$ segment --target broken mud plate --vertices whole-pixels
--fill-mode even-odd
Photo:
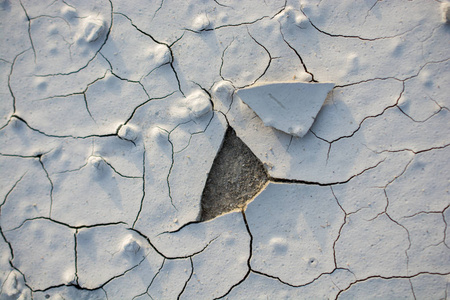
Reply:
[[[328,94],[334,88],[334,83],[313,83],[291,82],[280,82],[253,86],[246,88],[240,89],[236,92],[238,97],[252,109],[262,120],[266,126],[270,126],[274,128],[296,137],[303,137],[308,131],[312,125]]]

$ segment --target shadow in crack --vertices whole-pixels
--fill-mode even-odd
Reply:
[[[235,131],[230,126],[225,135],[223,143],[213,163],[203,191],[201,203],[201,221],[206,221],[214,218],[224,213],[241,208],[258,193],[268,180],[268,177],[262,163],[253,153],[236,135]]]

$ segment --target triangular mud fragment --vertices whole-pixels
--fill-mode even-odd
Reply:
[[[328,94],[334,87],[334,83],[313,83],[291,82],[280,82],[278,83],[273,83],[256,85],[238,90],[236,95],[244,102],[259,116],[266,126],[270,126],[291,135],[298,137],[303,137],[308,131],[312,125]]]
[[[268,180],[266,172],[262,163],[242,141],[236,136],[235,132],[230,126],[225,135],[222,147],[219,151],[212,165],[203,193],[201,203],[201,221],[206,221],[214,218],[222,214],[242,207],[258,193]]]

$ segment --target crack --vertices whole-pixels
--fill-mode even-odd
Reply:
[[[163,259],[163,261],[160,267],[153,277],[147,288],[145,293],[143,293],[134,297],[133,298],[132,300],[136,298],[145,294],[146,294],[152,299],[153,299],[149,293],[149,290],[157,276],[158,276],[164,266],[166,259]]]
[[[115,73],[114,74],[112,63],[100,52],[99,54],[103,57],[110,67],[110,73],[114,76],[122,81],[127,81],[125,82],[139,84],[145,93],[148,98],[151,98],[148,93],[143,84],[139,81],[133,80],[126,78],[124,78]],[[167,63],[162,65],[161,65],[158,67],[154,69],[156,69],[160,67],[164,65],[169,64]],[[151,73],[153,71],[152,69]],[[139,79],[142,80],[142,79],[143,78]]]
[[[242,279],[230,287],[228,291],[224,294],[221,296],[214,298],[214,300],[219,299],[221,299],[227,296],[234,288],[238,286],[246,280],[252,271],[251,266],[251,260],[253,252],[253,236],[251,233],[250,228],[248,224],[244,209],[241,210],[241,211],[246,229],[248,233],[250,238],[249,249],[249,256],[247,260],[247,264],[248,270]]]
[[[344,219],[342,224],[339,229],[337,238],[334,240],[333,245],[333,257],[335,268],[337,268],[337,261],[336,254],[336,250],[335,248],[336,244],[340,238],[343,228],[347,222],[347,218],[349,214],[347,214],[347,213],[342,206],[339,201],[335,194],[332,186],[330,186],[331,191],[334,198],[335,198],[336,202],[344,214]]]
[[[402,218],[411,218],[421,214],[443,214],[444,211],[450,207],[450,204],[449,204],[441,211],[423,211],[417,212],[411,215],[405,216]]]
[[[165,234],[169,234],[176,233],[180,231],[184,228],[188,226],[194,224],[198,224],[203,222],[201,221],[192,221],[188,222],[184,224],[180,227],[178,229],[171,231],[165,231],[158,234],[155,236],[159,236]]]
[[[146,261],[147,256],[151,253],[149,253],[142,257],[142,258],[139,263],[130,268],[126,270],[122,273],[118,275],[116,275],[109,279],[105,282],[96,288],[95,289],[103,288],[106,285],[112,281],[118,278],[122,277],[127,274],[127,273],[140,266],[145,259]],[[105,292],[106,294],[106,291]]]
[[[392,39],[406,34],[412,31],[421,25],[419,24],[401,33],[396,34],[391,36],[378,37],[374,38],[368,38],[355,35],[351,35],[335,34],[329,33],[317,27],[311,20],[303,10],[302,6],[301,5],[300,9],[305,16],[307,17],[309,22],[314,29],[323,34],[327,35],[331,37],[346,38],[358,39],[364,41],[374,41],[386,39]]]
[[[390,203],[389,204],[389,199],[386,190],[386,188],[398,178],[402,176],[406,171],[408,167],[412,162],[414,159],[415,158],[411,158],[411,159],[406,165],[402,171],[399,175],[393,176],[395,177],[384,186],[378,188],[382,188],[386,199],[386,205],[383,211],[379,213],[374,217],[373,218],[368,220],[369,221],[371,221],[377,218],[383,214],[387,214],[387,210]]]
[[[445,300],[449,299],[446,297],[448,297],[447,292],[448,291],[450,286],[450,282],[447,281],[446,285],[445,283],[445,293],[444,300]]]
[[[39,16],[27,18],[30,22],[31,21],[41,18],[42,18],[59,19],[65,22],[68,26],[69,28],[71,27],[67,20],[64,18],[59,16],[43,15],[39,15]],[[63,39],[65,38],[63,36],[59,34]],[[69,42],[68,44],[70,44]]]
[[[407,248],[405,251],[406,259],[406,263],[407,271],[409,274],[409,263],[410,259],[408,253],[409,249],[410,250],[412,245],[411,240],[410,233],[407,228],[395,220],[386,212],[385,211],[385,215],[393,222],[404,229],[406,231],[408,239],[408,243],[409,243]]]
[[[412,149],[407,148],[403,149],[393,150],[387,150],[377,151],[379,152],[369,149],[375,153],[380,154],[387,152],[388,153],[395,153],[407,151],[412,153],[415,154],[419,154],[427,152],[436,150],[443,149],[450,146],[450,143],[442,146],[437,146],[426,149],[416,151]]]
[[[181,149],[177,151],[173,152],[173,154],[177,154],[182,152],[189,147],[193,136],[195,135],[202,134],[206,132],[215,116],[213,102],[212,102],[210,93],[205,89],[200,86],[199,84],[195,83],[196,84],[209,95],[210,102],[212,106],[211,116],[208,122],[203,130],[195,131],[197,132],[190,133],[190,137],[186,146]],[[173,129],[169,132],[169,140],[170,138],[170,134],[180,125],[189,123],[191,121],[187,121],[189,122],[182,123],[178,125]],[[196,120],[190,120],[193,122],[197,124],[195,121]]]
[[[83,96],[85,104],[86,109],[90,117],[94,122],[95,123],[97,124],[90,111],[86,95],[87,94],[83,93]]]
[[[444,224],[443,237],[443,241],[438,243],[434,245],[431,245],[425,248],[425,249],[432,246],[437,246],[442,243],[444,245],[448,248],[450,249],[450,245],[447,244],[445,240],[446,240],[447,230],[448,224],[445,217],[444,213],[450,206],[450,204],[449,204],[441,211],[422,211],[414,213],[414,214],[402,217],[403,218],[405,219],[414,217],[423,214],[427,214],[425,215],[432,214],[439,214],[443,217],[442,218]]]
[[[286,151],[288,154],[291,145],[294,137],[292,136],[291,135],[289,142],[288,147],[287,145]]]
[[[173,46],[178,42],[184,37],[184,31],[183,34],[178,38],[170,44],[169,43],[169,48],[170,50],[172,46]]]
[[[110,300],[109,299],[107,292],[104,288],[105,287],[101,287],[101,291],[102,289],[105,294],[106,300]]]
[[[156,15],[161,9],[164,3],[164,0],[161,0],[160,5],[156,11],[155,12],[152,18],[152,21],[156,16]]]
[[[28,34],[32,50],[33,50],[34,57],[34,61],[36,64],[36,52],[32,38],[31,33],[31,19],[28,14],[21,0],[19,0],[19,2],[24,12],[28,22]]]
[[[175,76],[178,84],[178,88],[180,92],[184,97],[185,95],[183,91],[182,92],[180,80],[177,71],[175,70],[174,63],[174,55],[172,50],[171,47],[183,37],[183,35],[173,43],[170,45],[166,43],[158,41],[150,34],[138,28],[128,16],[122,13],[118,12],[114,12],[114,14],[122,15],[124,17],[129,20],[129,21],[134,28],[142,34],[148,37],[154,42],[161,45],[165,45],[169,50],[171,57],[170,65],[172,70],[173,70]]]
[[[178,210],[174,204],[171,192],[170,181],[170,177],[174,164],[174,147],[173,143],[170,139],[170,135],[180,124],[179,124],[169,132],[162,128],[159,129],[166,131],[164,132],[168,133],[167,138],[167,139],[171,146],[171,163],[166,179],[168,190],[168,195],[170,199],[171,204],[178,212]]]
[[[235,9],[231,6],[225,5],[221,3],[217,0],[213,0],[216,4],[222,7],[234,9],[233,10]]]
[[[174,64],[173,64],[175,60],[174,57],[172,49],[169,46],[169,50],[172,57],[172,61],[171,61],[170,65],[173,71],[176,78],[178,84],[178,88],[180,92],[184,97],[185,95],[183,91],[182,92],[180,80],[177,71],[175,69]]]
[[[87,159],[86,162],[81,166],[79,168],[67,170],[53,173],[54,174],[62,174],[76,172],[81,170],[88,165]],[[98,157],[97,155],[96,157]]]
[[[237,87],[240,89],[248,87],[253,85],[260,79],[265,75],[270,66],[273,59],[270,53],[266,47],[260,43],[251,35],[249,30],[247,26],[247,32],[249,36],[253,39],[253,41],[265,50],[269,57],[269,61],[265,69],[262,74],[251,83],[241,87]]]
[[[391,76],[387,77],[379,77],[371,78],[354,82],[349,83],[340,85],[335,85],[334,89],[335,88],[343,88],[347,87],[364,83],[366,83],[379,80],[381,80],[382,81],[394,79],[393,80],[401,81],[401,82],[406,80],[410,78],[405,79],[401,79]]]
[[[168,63],[163,63],[163,64],[156,67],[151,70],[146,74],[141,76],[140,81],[139,79],[139,83],[141,81],[152,73],[160,68],[161,68],[167,65],[170,65],[170,62],[166,62]]]
[[[19,120],[25,124],[28,128],[45,136],[53,138],[65,138],[82,139],[86,139],[94,137],[106,137],[117,136],[117,134],[115,133],[105,134],[101,135],[97,134],[93,134],[85,136],[62,135],[56,135],[48,134],[38,129],[32,127],[21,117],[15,114],[14,113],[11,117],[11,118],[15,118]]]
[[[268,274],[255,270],[252,269],[251,272],[252,272],[259,275],[264,276],[269,278],[274,279],[285,285],[295,288],[304,287],[309,285],[320,279],[322,276],[329,275],[333,274],[335,271],[340,270],[344,270],[352,273],[349,269],[345,268],[335,268],[330,272],[326,272],[322,273],[311,281],[304,284],[298,285],[294,285],[280,279],[279,277]]]
[[[367,20],[368,17],[373,8],[381,1],[383,0],[376,0],[376,2],[371,6],[367,12],[365,17],[364,19],[363,26]]]
[[[302,65],[305,72],[311,76],[311,78],[310,82],[318,82],[315,78],[313,73],[308,70],[302,58],[296,49],[286,40],[281,28],[281,24],[278,20],[278,22],[280,26],[280,32],[283,40],[290,49],[293,50],[296,55],[300,61],[300,62]]]
[[[38,159],[40,155],[32,155],[28,156],[15,154],[10,154],[0,153],[0,156],[9,157],[13,157],[29,159]],[[49,153],[47,152],[48,153],[43,153],[42,155]]]
[[[416,300],[417,299],[415,293],[413,285],[411,279],[408,279],[410,285],[414,300]]]
[[[1,286],[0,289],[0,295],[4,294],[3,293],[3,289],[5,284],[8,280],[8,279],[10,276],[14,271],[15,270],[10,270],[10,271],[6,277],[3,281]]]
[[[73,287],[77,289],[78,290],[89,291],[94,292],[92,291],[103,290],[107,297],[106,292],[103,288],[104,284],[102,286],[94,288],[89,288],[83,287],[77,284],[71,283],[67,283],[69,284],[60,284],[47,287],[43,289],[38,289],[34,290],[30,288],[31,291],[35,293],[38,292],[46,292],[51,290],[54,289],[65,287]],[[124,275],[125,274],[121,274],[119,277]]]
[[[174,205],[171,191],[170,182],[170,178],[175,162],[175,154],[179,153],[185,150],[190,144],[193,135],[204,133],[207,129],[212,121],[214,117],[214,113],[212,113],[212,115],[208,123],[203,131],[199,131],[197,132],[191,133],[188,143],[189,144],[182,149],[176,152],[174,150],[174,145],[171,139],[170,138],[171,133],[180,126],[191,122],[196,122],[192,120],[191,120],[181,123],[175,126],[172,130],[168,131],[164,128],[158,127],[159,128],[167,133],[167,139],[171,146],[171,163],[168,174],[166,179],[168,188],[169,197],[171,201],[172,206],[178,211],[177,207]],[[209,94],[206,90],[202,88],[205,92],[206,91],[209,96]]]
[[[389,109],[396,107],[398,107],[398,104],[405,90],[405,83],[403,80],[402,85],[402,89],[395,103],[391,105],[386,106],[381,113],[379,113],[375,115],[366,116],[362,119],[357,128],[351,134],[339,137],[331,141],[327,141],[330,143],[330,147],[331,149],[332,144],[342,139],[345,139],[353,137],[362,127],[363,124],[366,120],[376,118],[381,116]]]
[[[391,180],[383,187],[382,186],[383,190],[386,200],[386,205],[383,212],[378,213],[376,216],[368,221],[372,221],[384,214],[388,217],[387,218],[391,220],[392,222],[401,227],[406,231],[408,240],[408,246],[406,250],[405,249],[406,263],[407,271],[409,274],[409,261],[410,259],[408,253],[412,245],[411,240],[410,233],[408,229],[397,221],[391,217],[387,211],[390,203],[389,198],[387,194],[386,188],[391,184],[398,178],[402,176],[406,171],[414,159],[415,158],[411,158],[411,159],[407,164],[399,175],[397,175]]]
[[[205,251],[209,246],[211,244],[216,240],[218,239],[220,235],[217,236],[208,242],[203,248],[198,251],[186,256],[173,257],[165,255],[155,247],[148,237],[144,234],[138,230],[134,228],[129,228],[126,230],[129,230],[135,232],[147,241],[152,248],[161,256],[166,259],[174,260],[190,258]]]
[[[34,292],[45,292],[54,288],[65,287],[75,287],[76,289],[90,291],[100,290],[101,289],[107,294],[105,290],[104,291],[104,286],[116,279],[122,277],[128,273],[129,272],[141,265],[143,261],[147,258],[148,254],[144,256],[143,256],[139,263],[138,263],[132,267],[126,270],[122,273],[118,275],[116,275],[112,277],[103,283],[98,286],[94,288],[90,288],[84,287],[78,284],[78,282],[74,284],[75,283],[62,284],[48,287],[44,289],[35,289],[37,290],[30,289]]]
[[[14,184],[8,191],[6,194],[2,203],[0,203],[0,213],[1,211],[2,206],[6,203],[7,199],[12,192],[23,178],[26,174],[28,172],[25,172]]]
[[[350,176],[347,180],[343,181],[334,182],[326,183],[315,182],[300,180],[293,179],[277,178],[269,176],[269,181],[282,183],[293,184],[318,185],[316,186],[330,186],[343,184],[347,183],[353,179],[354,178],[361,175],[366,172],[377,167],[387,159],[385,157],[384,159],[380,161],[374,165],[369,167],[354,175]]]
[[[288,0],[285,0],[282,8],[280,8],[280,10],[273,15],[270,19],[272,20],[273,19],[283,12],[284,11],[286,10]],[[265,0],[264,0],[264,2],[267,1]],[[267,3],[265,3],[266,4],[267,6]]]
[[[164,96],[155,98],[151,98],[135,107],[132,113],[131,114],[124,123],[123,125],[125,125],[129,123],[131,121],[135,114],[137,110],[149,102],[155,100],[162,100],[167,98],[171,96],[177,92],[175,91],[172,92]],[[117,132],[116,133],[117,135]]]
[[[14,228],[8,230],[5,232],[10,232],[16,230],[20,228],[26,223],[30,221],[39,220],[47,220],[60,225],[76,230],[86,228],[91,228],[116,225],[122,224],[124,225],[128,225],[128,224],[122,221],[116,222],[104,223],[100,223],[89,225],[84,225],[74,226],[61,221],[56,220],[49,217],[40,216],[38,217],[37,217],[26,219],[18,226]]]
[[[225,80],[225,79],[222,74],[222,71],[224,63],[224,57],[225,53],[227,50],[231,45],[234,41],[234,37],[233,37],[232,41],[226,46],[222,52],[221,59],[221,63],[219,71],[219,76],[223,79],[221,80]]]
[[[111,9],[110,20],[111,20],[110,25],[106,33],[105,39],[99,48],[93,56],[88,61],[85,65],[76,70],[65,73],[59,72],[60,73],[46,74],[38,74],[34,76],[41,77],[50,77],[59,75],[64,76],[75,74],[88,67],[89,64],[95,59],[102,49],[108,40],[109,36],[111,32],[111,29],[113,25],[113,12],[114,10],[112,0],[107,0],[110,4]]]
[[[20,56],[30,49],[31,48],[29,48],[25,50],[16,55],[11,65],[10,71],[8,75],[8,88],[13,100],[13,114],[16,113],[16,98],[12,89],[11,84],[11,78],[14,68],[14,66],[19,56]],[[0,128],[3,129],[4,127]]]
[[[211,31],[218,30],[223,28],[232,27],[237,27],[246,25],[250,25],[255,24],[255,23],[267,18],[271,18],[268,16],[264,16],[252,21],[239,23],[235,24],[227,24],[221,25],[213,28],[202,30],[205,31]],[[193,32],[198,33],[200,32],[193,31]],[[191,31],[190,29],[189,31]]]
[[[68,3],[66,2],[68,1],[62,0],[61,1],[61,2],[70,7],[74,9],[75,9],[77,8],[72,5]],[[56,2],[59,0],[55,0],[51,5]]]
[[[75,281],[77,285],[79,285],[78,268],[78,245],[77,241],[78,229],[76,229],[74,235],[74,256],[75,274]]]
[[[52,181],[46,168],[42,160],[42,154],[38,156],[39,162],[43,170],[44,171],[49,182],[51,187],[50,190],[50,203],[49,214],[49,218],[51,218],[53,202],[53,194],[54,186]]]
[[[445,276],[450,275],[450,272],[446,273],[432,272],[420,272],[415,274],[406,276],[394,275],[396,276],[386,276],[374,275],[361,279],[359,279],[352,283],[350,283],[348,287],[339,291],[335,298],[336,299],[338,299],[341,294],[346,291],[350,289],[353,285],[373,279],[383,279],[387,280],[394,279],[411,279],[417,277],[421,275],[434,275]]]
[[[444,239],[443,241],[445,246],[450,249],[450,244],[449,246],[446,242],[447,233],[447,229],[449,225],[447,222],[447,221],[444,214],[445,210],[446,210],[450,207],[448,205],[447,208],[444,209],[442,213],[443,221],[445,225],[444,228]]]
[[[134,228],[136,223],[138,220],[140,216],[143,207],[144,199],[145,201],[146,189],[145,190],[146,183],[145,179],[146,173],[146,150],[144,142],[143,144],[143,159],[142,157],[143,165],[143,175],[142,177],[143,181],[142,190],[143,194],[141,200],[139,209],[135,219],[132,225],[132,228]]]
[[[144,179],[140,176],[133,176],[125,175],[119,172],[104,158],[100,156],[92,155],[92,157],[97,157],[104,161],[115,173],[124,178],[133,179]]]
[[[330,142],[319,136],[310,128],[309,131],[318,139],[324,142],[329,144],[328,150],[327,152],[327,156],[326,163],[328,163],[330,153],[331,149],[331,143],[333,142]],[[293,137],[294,136],[291,136],[291,142]],[[333,94],[334,89],[331,91]],[[290,144],[289,145],[290,147]]]
[[[435,116],[436,115],[440,113],[441,111],[445,109],[445,108],[440,107],[440,109],[435,112],[434,112],[429,116],[426,119],[422,120],[417,120],[412,117],[404,111],[401,107],[397,106],[396,106],[402,114],[403,114],[408,118],[414,122],[417,123],[424,123]]]
[[[192,257],[189,257],[191,265],[191,272],[189,277],[185,283],[181,291],[177,297],[177,300],[179,300],[181,296],[184,292],[186,288],[194,273],[194,267],[192,259]]]
[[[1,226],[0,227],[0,234],[8,246],[10,253],[11,258],[8,261],[11,268],[11,269],[16,271],[22,275],[24,283],[27,288],[31,290],[31,288],[28,284],[26,280],[26,278],[23,272],[16,267],[14,265],[12,261],[13,261],[15,257],[14,255],[14,251],[10,242],[7,240],[5,235]]]
[[[86,98],[86,93],[91,85],[92,85],[99,81],[104,79],[106,77],[107,73],[107,71],[106,70],[102,77],[97,78],[91,82],[87,84],[85,89],[83,91],[79,92],[75,92],[67,94],[63,94],[50,96],[49,97],[41,98],[33,100],[34,101],[44,101],[53,99],[58,98],[63,98],[78,95],[84,95],[86,104],[86,107],[90,115],[89,107],[88,109],[88,104]],[[36,75],[34,75],[37,77],[40,77]]]
[[[427,93],[426,93],[430,100],[434,102],[440,109],[444,109],[448,111],[450,111],[450,109],[448,107],[440,105],[440,104]]]

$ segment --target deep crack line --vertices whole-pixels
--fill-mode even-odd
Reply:
[[[237,287],[245,281],[248,277],[252,271],[250,262],[251,262],[253,251],[253,236],[251,233],[250,228],[248,224],[244,209],[240,211],[248,234],[250,238],[249,247],[249,256],[247,260],[247,265],[248,269],[246,273],[243,278],[229,288],[229,289],[226,293],[221,296],[214,298],[214,300],[221,299],[225,298],[233,289]]]
[[[140,204],[138,212],[136,216],[135,220],[132,225],[132,228],[135,228],[136,223],[138,220],[142,211],[143,206],[146,194],[146,179],[145,181],[146,173],[146,150],[144,142],[143,144],[143,156],[142,160],[143,164],[143,178],[142,176],[143,182],[142,191],[143,193]]]
[[[115,133],[103,134],[101,135],[97,134],[93,134],[85,136],[62,135],[56,135],[48,134],[38,129],[32,127],[28,124],[26,120],[19,116],[15,114],[13,114],[10,119],[15,118],[19,120],[25,124],[29,129],[45,136],[53,138],[57,138],[62,139],[66,138],[81,139],[88,139],[94,137],[106,137],[117,136],[117,134]]]
[[[339,229],[337,238],[334,240],[333,245],[333,255],[334,265],[336,269],[337,267],[337,262],[336,249],[336,245],[339,240],[341,236],[342,231],[348,220],[347,221],[348,214],[344,209],[340,203],[338,199],[335,194],[332,186],[330,186],[330,189],[335,200],[338,205],[343,212],[344,214],[344,219],[342,224]]]
[[[181,291],[177,297],[177,300],[179,300],[181,296],[184,292],[189,282],[192,278],[194,273],[194,266],[192,258],[193,257],[189,257],[191,266],[191,272]]]
[[[387,111],[390,109],[398,107],[398,104],[401,98],[405,91],[405,81],[402,81],[402,89],[394,104],[386,106],[381,113],[379,113],[375,115],[366,116],[362,119],[358,125],[358,126],[352,133],[348,135],[342,136],[331,141],[328,141],[322,138],[321,139],[329,143],[330,143],[330,147],[329,151],[331,150],[332,144],[342,139],[346,139],[351,138],[362,128],[364,122],[369,119],[374,119],[381,116]],[[320,138],[319,136],[316,137]]]
[[[174,155],[175,155],[174,151],[174,147],[173,143],[170,139],[170,134],[176,127],[170,132],[168,132],[167,139],[171,146],[171,163],[166,179],[168,190],[168,195],[170,199],[171,205],[178,211],[177,207],[174,205],[173,200],[170,184],[170,177],[172,170],[174,166]]]
[[[50,192],[50,200],[49,217],[47,218],[51,218],[52,213],[53,201],[53,195],[54,185],[44,164],[42,160],[42,155],[40,155],[39,157],[38,155],[39,161],[39,162],[43,170],[44,171],[49,182],[51,187]]]
[[[164,0],[160,0],[160,4],[158,8],[153,15],[152,20],[156,17],[157,13],[161,10],[164,4]]]
[[[242,87],[239,87],[240,89],[248,87],[253,85],[266,74],[267,71],[270,67],[273,58],[267,48],[255,39],[251,34],[247,26],[247,32],[248,34],[255,43],[261,47],[262,47],[269,57],[269,61],[265,69],[261,75],[253,81],[253,83],[246,85]]]
[[[166,261],[165,257],[160,267],[153,277],[148,286],[145,293],[141,294],[143,295],[146,294],[152,299],[153,299],[150,294],[149,291],[154,281],[160,273],[164,266]],[[137,297],[132,298],[134,299]],[[138,296],[140,296],[139,294]]]
[[[34,45],[31,34],[31,20],[21,0],[19,0],[19,2],[25,14],[26,18],[28,22],[28,34],[32,50],[33,50],[34,57],[34,61],[36,64],[36,59],[37,59],[36,55],[36,51]]]
[[[325,183],[307,181],[291,179],[280,178],[270,177],[269,175],[269,181],[273,182],[277,182],[291,184],[300,184],[311,185],[324,186],[328,186],[339,185],[347,183],[353,179],[354,178],[361,175],[369,170],[377,168],[378,166],[386,160],[386,158],[385,158],[374,165],[367,168],[358,173],[351,176],[346,180],[344,181]]]
[[[216,240],[218,239],[220,235],[217,236],[212,239],[201,249],[200,250],[190,254],[190,255],[175,257],[168,256],[164,254],[157,248],[154,245],[147,236],[138,230],[134,228],[127,228],[127,230],[133,231],[146,240],[149,245],[161,256],[166,259],[173,260],[190,258],[205,251],[209,246],[211,244]]]
[[[9,196],[13,191],[16,187],[26,174],[28,172],[25,172],[14,184],[8,191],[6,194],[2,203],[0,203],[0,216],[1,214],[1,210],[2,206],[6,203],[7,199]]]
[[[179,91],[184,97],[185,95],[181,88],[181,85],[179,77],[177,71],[175,70],[174,63],[175,58],[172,49],[170,48],[184,36],[184,34],[170,45],[166,43],[158,41],[150,34],[142,30],[134,24],[132,20],[126,15],[122,13],[118,12],[114,12],[114,14],[122,15],[124,17],[129,20],[129,21],[134,28],[142,34],[148,37],[154,42],[158,44],[166,46],[169,50],[169,51],[171,58],[170,63],[169,63],[177,81]]]
[[[78,268],[78,241],[77,237],[79,230],[80,229],[76,229],[74,235],[74,253],[75,257],[74,257],[75,275],[75,281],[77,285],[79,285]]]
[[[235,39],[234,40],[234,36],[232,40],[227,46],[226,46],[222,52],[221,59],[221,64],[219,70],[219,76],[223,79],[221,80],[225,80],[225,78],[223,76],[222,71],[224,63],[224,57],[225,53],[230,46],[231,46]]]
[[[47,217],[40,216],[38,217],[30,218],[26,219],[18,226],[11,229],[8,229],[7,232],[10,232],[18,229],[22,227],[25,223],[36,220],[47,220],[74,230],[86,228],[92,228],[106,226],[110,226],[122,224],[124,225],[128,225],[128,224],[122,221],[117,222],[105,223],[100,223],[89,225],[83,225],[75,226]]]
[[[388,280],[393,279],[411,279],[417,277],[421,275],[435,275],[446,276],[450,275],[450,272],[445,273],[433,272],[418,272],[413,275],[403,276],[386,276],[374,275],[361,279],[359,279],[352,283],[346,288],[339,291],[335,298],[336,299],[338,299],[340,295],[344,292],[348,290],[353,286],[359,283],[367,281],[373,279],[384,279]]]
[[[282,27],[280,22],[278,22],[280,26],[280,33],[284,41],[289,48],[294,51],[294,52],[300,61],[300,62],[302,65],[305,72],[311,76],[311,78],[310,82],[318,82],[315,78],[313,73],[308,70],[302,58],[296,49],[286,40],[281,27]]]
[[[364,41],[369,41],[369,42],[386,39],[392,39],[406,34],[412,31],[421,25],[419,24],[401,33],[390,36],[379,37],[373,38],[368,38],[355,35],[351,35],[335,34],[329,33],[317,27],[311,20],[303,10],[303,8],[301,5],[300,9],[305,16],[307,17],[309,22],[314,29],[321,33],[331,37],[342,38],[347,38],[358,39]]]
[[[23,55],[26,51],[30,50],[30,48],[29,48],[25,50],[16,55],[11,65],[10,71],[8,75],[8,88],[10,93],[13,100],[13,114],[17,113],[16,112],[16,98],[12,89],[11,84],[11,77],[14,70],[14,66],[19,56]],[[0,128],[3,129],[4,127]]]

